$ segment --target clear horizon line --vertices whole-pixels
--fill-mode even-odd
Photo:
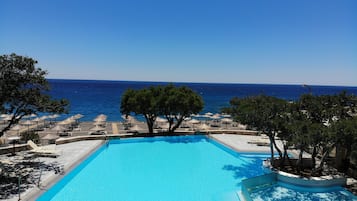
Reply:
[[[302,85],[313,86],[322,86],[341,87],[357,87],[357,86],[348,85],[340,84],[316,84],[296,83],[268,83],[260,82],[262,83],[242,82],[218,82],[198,81],[167,81],[147,80],[122,80],[116,79],[118,80],[112,79],[101,79],[81,78],[70,78],[46,77],[46,79],[68,80],[75,80],[84,81],[88,80],[89,81],[113,81],[132,82],[144,82],[163,83],[184,83],[203,84],[242,84],[261,85],[299,85],[304,86]]]

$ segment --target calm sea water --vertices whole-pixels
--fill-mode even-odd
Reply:
[[[79,113],[84,115],[82,121],[92,121],[97,115],[102,113],[108,115],[108,121],[117,121],[122,120],[119,109],[121,96],[126,89],[140,89],[154,85],[164,85],[169,83],[161,82],[145,82],[123,81],[105,81],[83,80],[70,80],[50,79],[51,89],[51,95],[56,98],[67,98],[70,102],[70,113],[67,115],[62,115],[62,118]],[[335,94],[345,90],[350,93],[357,94],[357,87],[325,86],[309,86],[310,88],[299,85],[275,85],[253,84],[230,84],[196,83],[173,83],[178,86],[188,86],[203,97],[205,104],[202,113],[209,112],[215,113],[219,112],[222,107],[229,105],[229,100],[233,97],[242,97],[262,94],[269,95],[289,100],[297,100],[301,94],[308,93],[310,89],[312,93],[317,95],[328,94]]]

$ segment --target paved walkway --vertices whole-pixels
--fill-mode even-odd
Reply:
[[[104,142],[100,140],[90,140],[88,141],[82,141],[65,144],[59,145],[51,145],[47,147],[54,148],[60,151],[61,155],[57,158],[43,157],[39,157],[33,160],[43,162],[46,164],[51,164],[55,163],[62,167],[65,173],[82,161],[85,158],[93,151]],[[64,175],[56,174],[55,175],[54,171],[44,171],[41,176],[40,189],[36,186],[27,190],[27,191],[21,194],[21,200],[33,200],[34,196],[44,191],[54,182],[58,181]],[[17,201],[19,197],[15,197],[6,200],[11,201]],[[19,152],[18,155],[22,155]]]
[[[115,134],[119,134],[119,130],[117,124],[118,123],[112,123],[112,133]]]
[[[240,152],[249,152],[270,153],[269,140],[267,137],[251,135],[246,135],[226,134],[212,134],[211,137],[224,144]],[[278,146],[282,144],[279,141],[277,142]]]

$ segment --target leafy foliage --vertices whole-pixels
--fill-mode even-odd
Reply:
[[[270,141],[271,153],[271,159],[274,160],[274,152],[273,145],[278,152],[280,157],[282,157],[282,153],[280,149],[276,146],[275,140],[275,136],[282,130],[281,128],[285,113],[286,113],[286,108],[288,103],[284,100],[269,96],[261,95],[257,96],[242,98],[233,98],[230,102],[231,107],[227,108],[223,108],[223,112],[229,113],[237,120],[243,123],[243,124],[247,124],[264,133],[269,136]]]
[[[182,87],[176,87],[171,84],[164,87],[162,87],[161,94],[159,99],[160,115],[165,116],[169,123],[169,128],[168,132],[170,133],[175,131],[179,126],[185,118],[190,117],[191,114],[195,114],[200,112],[203,108],[203,101],[201,97],[194,92],[189,88],[184,86]]]
[[[64,100],[54,100],[47,94],[50,88],[45,76],[48,72],[36,67],[37,61],[33,60],[32,58],[20,56],[15,54],[5,55],[0,56],[0,112],[6,114],[12,115],[12,119],[8,123],[0,132],[1,137],[4,133],[4,132],[10,129],[12,125],[17,123],[23,116],[39,112],[58,113],[63,113],[67,111],[68,101]]]
[[[153,128],[155,121],[158,116],[165,116],[169,123],[169,131],[170,133],[175,131],[186,117],[188,117],[192,114],[200,112],[203,108],[203,102],[202,98],[193,91],[185,86],[181,87],[176,87],[171,84],[166,86],[159,86],[147,88],[148,89],[134,90],[130,89],[124,92],[122,96],[120,108],[121,113],[128,115],[132,112],[136,114],[136,115],[140,114],[144,116],[148,125],[149,133],[153,133]]]
[[[290,147],[299,150],[299,157],[297,162],[298,172],[302,166],[302,160],[303,152],[309,152],[311,156],[313,172],[320,172],[327,157],[333,148],[336,148],[336,166],[341,170],[346,171],[349,166],[351,158],[355,160],[357,155],[353,148],[357,146],[357,127],[356,112],[357,98],[353,95],[349,95],[345,92],[339,93],[341,94],[316,96],[309,94],[302,95],[298,101],[289,103],[283,100],[262,95],[253,97],[241,98],[233,98],[230,102],[230,106],[222,111],[230,114],[239,121],[249,125],[253,128],[269,135],[272,158],[273,160],[273,147],[277,150],[282,161],[287,157],[287,149]],[[275,137],[279,137],[283,141],[284,156],[275,143]],[[321,157],[320,164],[316,167],[316,161],[319,154]],[[342,165],[338,165],[337,161],[342,161]]]

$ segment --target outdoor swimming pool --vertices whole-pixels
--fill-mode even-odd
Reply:
[[[162,137],[135,139],[111,140],[108,146],[104,145],[85,161],[39,198],[38,201],[49,200],[59,201],[70,200],[95,200],[156,201],[235,201],[239,200],[236,193],[240,188],[240,181],[245,178],[263,174],[262,161],[269,155],[261,154],[239,154],[204,136],[190,136],[186,137]]]
[[[241,188],[241,180],[261,175],[270,171],[262,167],[262,160],[268,158],[269,154],[256,154],[238,153],[205,136],[182,136],[180,137],[161,137],[113,140],[99,149],[39,198],[38,201],[46,201],[50,200],[57,201],[73,200],[82,201],[100,200],[149,201],[239,201],[237,193]],[[250,197],[255,201],[285,201],[289,200],[328,201],[338,200],[349,201],[357,201],[356,197],[341,187],[317,189],[310,189],[289,185],[285,183],[279,182],[277,184],[251,192]]]

